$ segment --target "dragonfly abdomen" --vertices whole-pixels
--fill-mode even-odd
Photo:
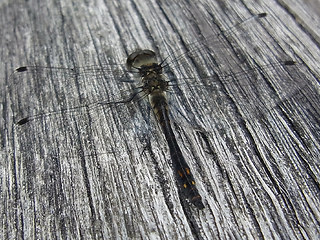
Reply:
[[[189,167],[184,158],[180,148],[179,147],[172,129],[169,117],[167,100],[166,99],[165,92],[157,92],[149,95],[149,100],[155,114],[161,126],[163,132],[166,138],[169,148],[173,166],[175,173],[176,171],[177,181],[179,186],[185,196],[196,206],[200,209],[204,208],[200,195],[195,185],[195,181]]]

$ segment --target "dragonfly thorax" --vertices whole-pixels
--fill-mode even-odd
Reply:
[[[147,77],[147,76],[155,74],[158,75],[162,74],[162,68],[160,64],[156,63],[149,63],[151,64],[142,65],[139,69],[139,73],[142,78]]]
[[[168,89],[168,82],[163,79],[163,76],[153,72],[151,73],[150,73],[146,76],[142,78],[143,87],[143,91],[147,94],[153,94],[161,92],[166,92]]]

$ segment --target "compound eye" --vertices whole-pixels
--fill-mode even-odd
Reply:
[[[128,70],[132,70],[132,68],[139,68],[143,65],[149,65],[155,63],[157,63],[156,56],[155,52],[146,49],[144,50],[138,50],[129,55],[128,59],[127,57],[126,65]]]

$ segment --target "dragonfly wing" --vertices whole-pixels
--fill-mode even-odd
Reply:
[[[230,69],[228,73],[222,74],[221,71],[211,75],[203,75],[189,71],[189,77],[176,78],[176,82],[172,83],[173,87],[172,92],[171,99],[172,113],[181,115],[174,117],[178,119],[185,118],[192,122],[192,125],[199,125],[199,116],[207,116],[211,114],[215,111],[221,111],[226,113],[229,111],[239,111],[243,119],[259,120],[261,117],[265,117],[273,109],[283,102],[297,95],[307,84],[307,80],[298,75],[301,73],[300,65],[296,64],[292,61],[284,61],[282,62],[272,63],[261,66],[256,66],[240,65],[234,70]],[[214,116],[215,121],[219,121],[219,116]],[[204,95],[206,100],[199,102],[199,99],[203,99]],[[185,112],[180,109],[187,109],[191,108]],[[182,108],[179,104],[186,105]]]
[[[28,116],[37,116],[36,118],[49,115],[56,115],[65,112],[77,112],[77,109],[84,107],[89,107],[93,108],[101,106],[106,107],[108,102],[117,102],[129,99],[134,88],[133,84],[126,81],[130,76],[118,65],[106,65],[102,67],[93,66],[74,68],[61,68],[39,67],[23,67],[16,70],[10,77],[9,91],[11,95],[13,111],[16,121],[20,121],[24,122]],[[98,104],[102,102],[105,104]]]

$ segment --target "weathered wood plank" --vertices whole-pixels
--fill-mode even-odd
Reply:
[[[319,235],[319,77],[319,29],[312,19],[320,19],[317,10],[299,1],[258,2],[254,1],[199,1],[192,3],[185,1],[125,1],[87,2],[32,1],[1,5],[1,71],[2,116],[1,121],[2,156],[1,173],[1,239],[39,238],[130,239],[317,239]],[[199,191],[204,200],[205,209],[200,211],[184,202],[179,195],[165,139],[146,101],[113,107],[83,108],[59,114],[48,114],[22,126],[14,125],[16,120],[29,114],[48,112],[111,98],[114,92],[124,95],[133,88],[132,84],[121,82],[126,57],[137,48],[154,49],[161,59],[184,51],[203,38],[207,38],[199,58],[187,56],[180,62],[185,65],[171,70],[181,86],[172,89],[171,102],[175,134],[195,177]],[[22,74],[9,77],[15,67],[25,65],[76,67],[92,65],[104,68],[105,72],[97,71],[74,76],[68,70],[38,71],[33,75]],[[259,12],[268,12],[268,18],[250,22],[239,27],[219,47],[214,39],[209,37]],[[260,73],[249,71],[247,75],[234,75],[226,79],[200,78],[219,70],[219,74],[236,73],[248,67],[255,68],[261,67]],[[293,58],[300,63],[295,66],[283,67],[272,63]],[[190,79],[198,75],[199,82]]]

